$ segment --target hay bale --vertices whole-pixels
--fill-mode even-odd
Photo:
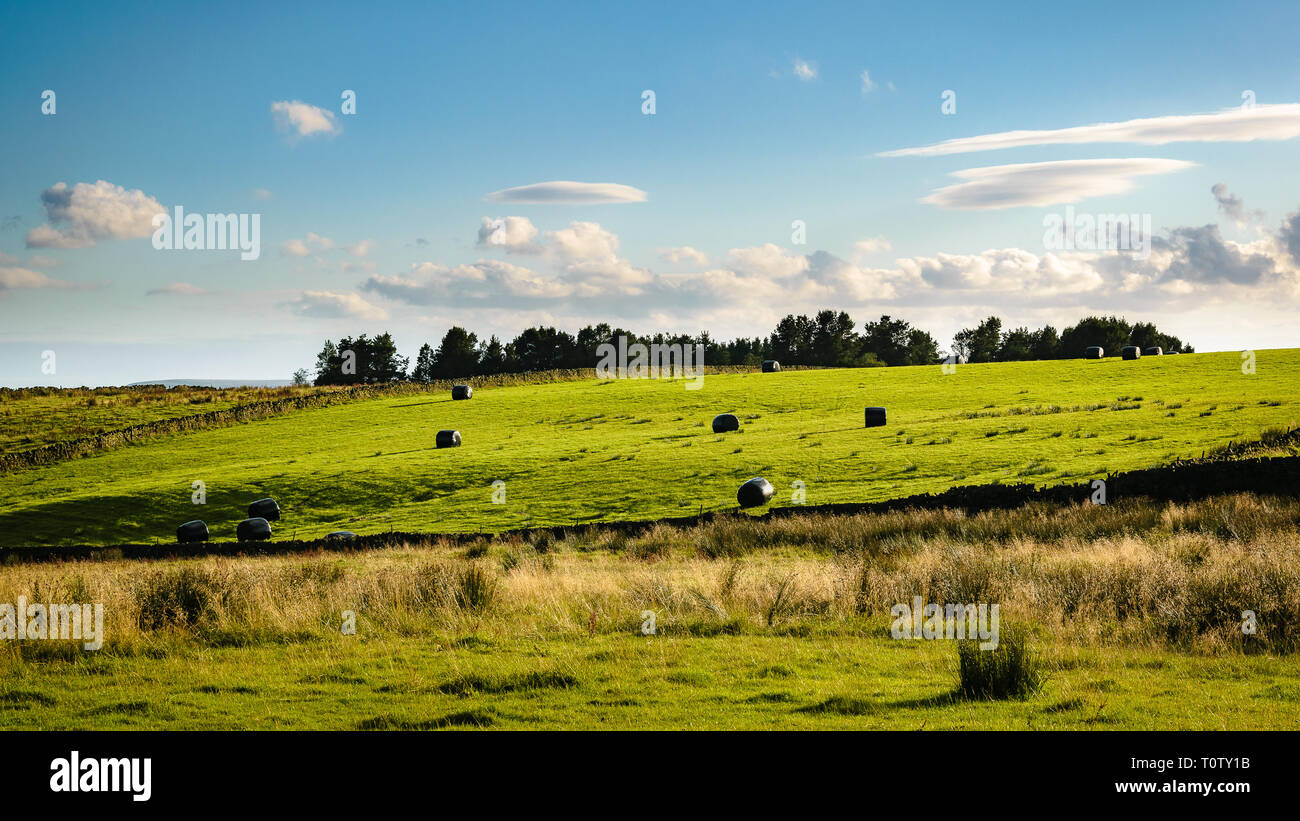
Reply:
[[[342,530],[331,532],[325,536],[325,540],[338,541],[350,541],[358,538],[356,533],[349,531]]]
[[[745,508],[755,507],[767,504],[774,495],[774,488],[764,477],[755,477],[742,484],[737,493],[737,500],[740,507]]]
[[[454,385],[452,391],[452,396],[453,400],[467,400],[472,398],[473,390],[471,386],[462,384],[460,385]]]
[[[715,416],[712,422],[712,429],[714,433],[722,433],[739,430],[740,425],[737,417],[733,414],[724,414],[726,413]]]
[[[1139,347],[1130,345],[1123,348],[1121,354],[1123,360],[1134,360],[1138,359],[1142,356],[1142,352]]]
[[[1101,359],[1104,355],[1104,349],[1100,346],[1091,346],[1085,349],[1084,359]]]
[[[1150,356],[1163,356],[1163,349],[1159,346],[1152,346],[1144,349],[1143,351],[1143,355]]]
[[[1179,355],[1179,351],[1170,351],[1167,353],[1163,355]]]
[[[270,521],[276,521],[280,519],[281,515],[280,509],[277,502],[271,498],[262,498],[248,505],[248,518],[261,518]]]
[[[272,534],[270,524],[265,518],[257,517],[250,517],[240,522],[237,526],[237,540],[241,542],[269,540]]]
[[[206,542],[209,538],[209,529],[205,522],[201,520],[193,520],[184,523],[177,528],[177,539],[178,543],[183,543]]]
[[[777,372],[781,371],[781,366],[779,361],[775,360],[763,360],[761,368],[762,372],[766,373],[773,372]]]
[[[886,425],[886,409],[883,407],[865,407],[865,427],[874,427]]]
[[[436,448],[460,447],[461,443],[461,433],[457,430],[439,430],[436,435]]]

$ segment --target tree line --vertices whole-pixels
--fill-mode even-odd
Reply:
[[[929,333],[886,314],[859,327],[845,311],[823,310],[812,316],[786,315],[769,336],[716,341],[705,331],[697,335],[641,335],[603,323],[586,326],[574,334],[552,327],[530,327],[506,343],[494,335],[484,339],[458,325],[447,330],[436,348],[425,342],[418,350],[413,368],[408,357],[400,356],[390,333],[327,340],[317,358],[314,384],[327,385],[386,382],[405,380],[424,382],[492,374],[595,367],[601,344],[616,344],[622,335],[628,344],[703,345],[707,365],[757,365],[770,358],[788,365],[860,367],[938,364],[947,355]],[[1078,358],[1088,346],[1099,345],[1112,357],[1125,345],[1160,346],[1165,350],[1191,353],[1193,349],[1149,323],[1131,324],[1122,318],[1090,316],[1059,332],[1051,325],[1032,330],[1025,326],[1003,331],[1001,318],[991,316],[974,327],[960,330],[953,339],[951,355],[969,362]],[[299,369],[294,382],[307,383],[309,374]]]

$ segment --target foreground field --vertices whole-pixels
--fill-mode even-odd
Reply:
[[[524,526],[660,517],[735,507],[735,487],[753,475],[765,475],[777,489],[776,505],[791,505],[801,487],[807,504],[888,499],[965,484],[1012,480],[1045,484],[1079,480],[1184,457],[1300,419],[1300,350],[1258,351],[1257,374],[1244,375],[1237,352],[1156,358],[962,365],[949,376],[936,367],[861,369],[708,376],[701,390],[684,390],[682,381],[618,380],[483,389],[469,402],[454,402],[443,393],[366,401],[183,435],[0,477],[0,544],[104,544],[174,539],[175,525],[192,518],[206,519],[218,539],[229,539],[249,500],[274,495],[286,511],[276,536],[309,538],[339,527],[363,533],[390,531],[499,531]],[[890,410],[888,427],[864,429],[862,408],[882,404]],[[720,412],[737,413],[741,431],[715,436],[708,424]],[[433,435],[443,428],[460,429],[465,441],[461,448],[436,450]],[[206,483],[206,505],[192,505],[192,482]]]
[[[968,516],[952,511],[801,517],[766,523],[740,516],[688,528],[657,526],[635,537],[611,533],[488,540],[457,549],[444,542],[342,556],[16,565],[0,568],[0,601],[103,602],[105,647],[87,652],[74,642],[9,641],[0,646],[0,726],[14,728],[249,728],[424,729],[459,726],[512,728],[1293,728],[1300,717],[1300,500],[1237,495],[1184,505],[1040,506]],[[890,608],[915,596],[934,603],[1000,603],[1002,636],[1025,635],[1046,683],[1024,699],[970,699],[957,692],[956,642],[892,639]],[[1255,613],[1257,633],[1242,634],[1242,610]],[[643,635],[647,610],[655,613],[655,633]],[[347,610],[355,615],[355,634],[342,631]]]

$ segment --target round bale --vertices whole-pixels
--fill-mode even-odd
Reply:
[[[436,448],[442,448],[459,447],[462,441],[460,432],[457,430],[439,430],[436,435]]]
[[[865,427],[874,427],[886,425],[886,409],[883,407],[865,407]]]
[[[1104,357],[1104,349],[1100,346],[1091,346],[1085,349],[1084,359],[1100,359]]]
[[[715,416],[712,422],[712,429],[714,433],[722,433],[739,430],[739,419],[733,414],[726,413]]]
[[[237,540],[241,542],[269,540],[272,534],[270,524],[265,518],[257,517],[250,517],[240,522],[237,526]]]
[[[1121,354],[1123,360],[1134,360],[1138,359],[1142,356],[1142,352],[1139,347],[1130,345],[1123,348]]]
[[[742,484],[737,493],[737,500],[740,508],[750,508],[764,505],[771,501],[774,494],[774,487],[764,477],[754,477]]]
[[[328,533],[325,537],[326,540],[339,541],[350,541],[358,538],[356,533],[349,531],[341,530]]]
[[[1143,355],[1150,356],[1163,356],[1163,349],[1159,346],[1152,346],[1144,349],[1143,351]]]
[[[460,385],[454,385],[452,391],[452,396],[453,400],[467,400],[472,398],[473,390],[471,386],[462,384]]]
[[[1166,355],[1177,355],[1180,353],[1177,351],[1169,351]]]
[[[177,529],[177,539],[178,543],[183,543],[206,542],[209,538],[209,529],[205,522],[201,520],[193,520],[182,524]]]
[[[280,519],[281,515],[280,509],[277,502],[272,498],[262,498],[248,505],[248,518],[260,518],[270,521],[275,521]]]
[[[775,360],[763,360],[761,368],[762,372],[766,373],[773,372],[777,372],[781,371],[781,366],[779,361]]]

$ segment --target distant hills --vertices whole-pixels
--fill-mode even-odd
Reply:
[[[144,381],[131,383],[127,386],[148,386],[157,385],[169,388],[180,386],[187,386],[217,388],[260,387],[281,387],[293,384],[291,380],[219,379],[185,378],[187,379],[175,379]]]

